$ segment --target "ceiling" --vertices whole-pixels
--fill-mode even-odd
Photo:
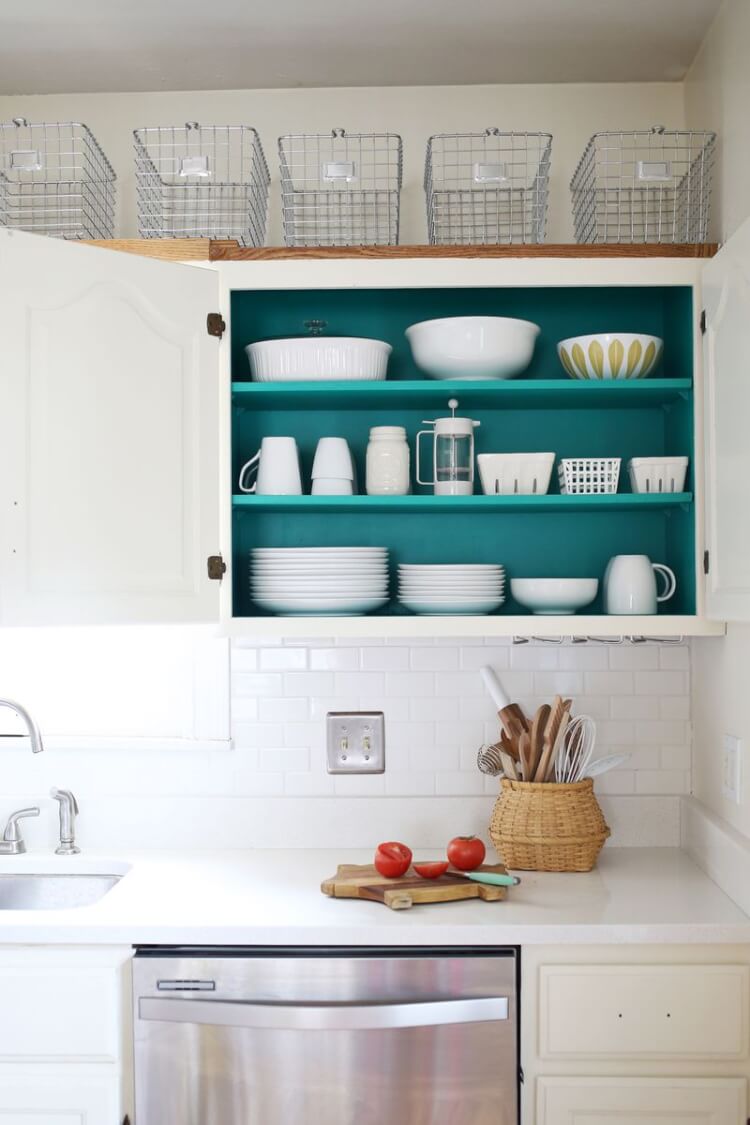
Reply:
[[[683,78],[719,6],[721,0],[209,0],[0,0],[0,94],[349,86],[438,85],[500,83],[677,81]]]

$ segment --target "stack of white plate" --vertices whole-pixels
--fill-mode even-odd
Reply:
[[[253,601],[260,607],[276,614],[288,616],[314,615],[335,616],[367,613],[388,602],[388,550],[380,547],[335,547],[311,548],[257,548],[251,552],[251,586]]]
[[[488,614],[500,608],[505,600],[505,571],[501,565],[399,565],[399,603],[418,614],[431,615],[465,615]]]

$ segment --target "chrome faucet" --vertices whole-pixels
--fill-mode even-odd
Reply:
[[[32,751],[35,753],[41,752],[44,748],[40,731],[36,723],[30,714],[22,705],[17,702],[0,698],[0,707],[6,707],[14,711],[21,719],[24,723],[29,737]]]
[[[39,816],[41,810],[37,806],[18,810],[9,816],[0,845],[0,855],[18,855],[26,852],[26,845],[19,828],[18,821],[23,818]]]
[[[80,849],[75,843],[75,818],[79,811],[78,805],[75,797],[71,791],[57,788],[51,788],[50,796],[59,802],[60,843],[55,850],[56,855],[72,855],[80,853]]]

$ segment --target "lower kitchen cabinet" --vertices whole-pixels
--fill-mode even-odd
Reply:
[[[132,1117],[132,1027],[130,999],[130,947],[10,947],[0,948],[0,1048],[0,1125],[121,1125],[127,1114]]]
[[[750,947],[725,945],[656,945],[525,947],[522,953],[521,1017],[522,1125],[668,1125],[688,1121],[693,1125],[747,1125],[750,1068]]]
[[[608,1125],[615,1120],[621,1125],[673,1125],[676,1120],[688,1122],[692,1125],[746,1125],[747,1116],[746,1081],[740,1078],[702,1078],[668,1077],[650,1078],[630,1076],[617,1078],[603,1077],[541,1077],[537,1083],[537,1106],[536,1125]]]
[[[97,1067],[78,1064],[43,1066],[32,1064],[18,1064],[12,1067],[0,1067],[0,1122],[4,1125],[120,1125],[124,1115],[117,1078],[108,1070]]]

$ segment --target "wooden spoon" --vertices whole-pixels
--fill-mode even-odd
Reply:
[[[521,736],[519,742],[519,749],[521,776],[522,781],[532,781],[533,773],[531,767],[531,741],[529,733],[524,731]]]
[[[530,735],[530,769],[527,780],[531,781],[535,780],[536,772],[543,754],[544,740],[544,733],[550,714],[551,707],[547,704],[543,704],[538,710],[533,720]]]

